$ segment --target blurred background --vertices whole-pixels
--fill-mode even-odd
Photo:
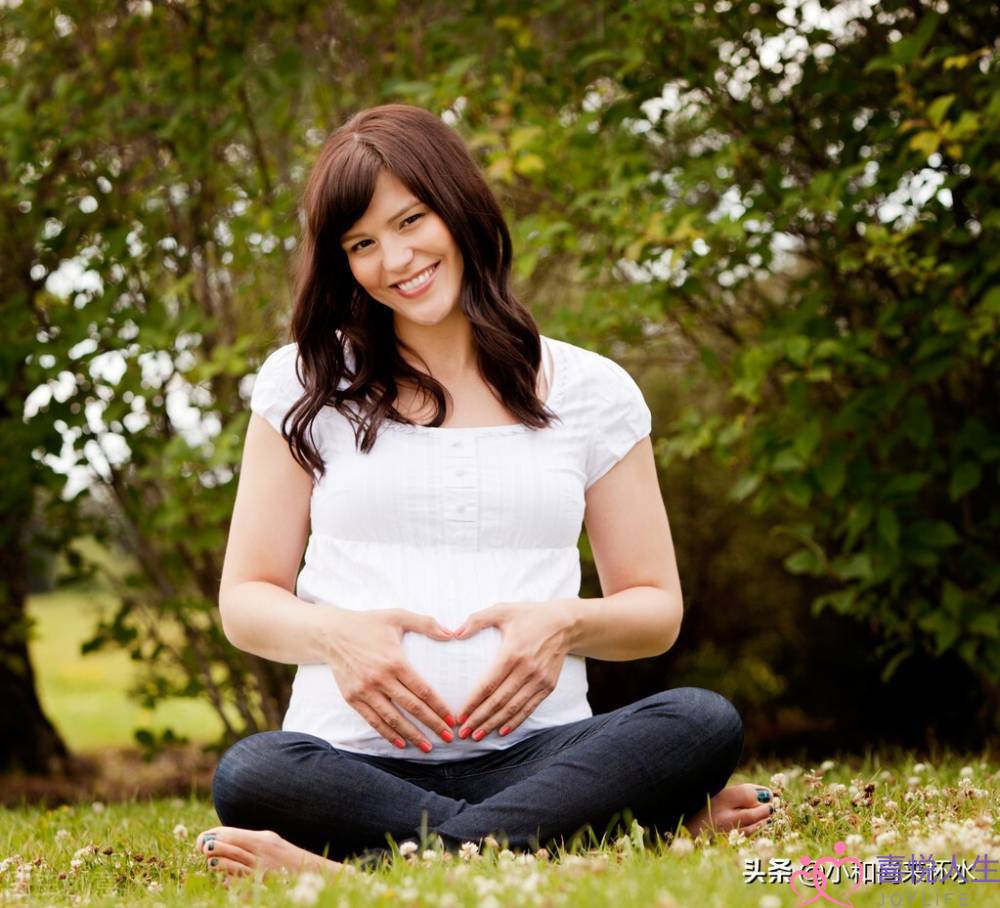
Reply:
[[[516,291],[546,334],[611,355],[638,379],[654,415],[653,435],[687,606],[681,639],[665,657],[626,663],[590,662],[591,704],[599,712],[667,687],[699,684],[730,696],[746,719],[746,756],[979,746],[997,732],[1000,712],[1000,380],[1000,93],[996,2],[797,0],[738,2],[414,2],[6,0],[0,3],[0,468],[0,770],[65,774],[78,756],[129,747],[148,756],[186,749],[206,756],[241,735],[280,726],[293,670],[236,651],[223,636],[215,603],[254,375],[268,351],[286,340],[299,190],[325,136],[360,108],[395,101],[435,111],[466,139],[502,204],[514,237]],[[581,538],[585,596],[601,595],[585,537]]]

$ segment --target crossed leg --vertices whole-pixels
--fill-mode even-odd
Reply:
[[[532,848],[590,824],[599,825],[628,805],[644,805],[635,818],[666,831],[683,822],[694,836],[706,829],[742,828],[749,835],[765,824],[773,808],[757,798],[763,786],[739,785],[723,789],[742,751],[742,725],[736,712],[722,696],[697,688],[682,688],[657,694],[613,712],[542,732],[509,749],[465,763],[471,767],[463,787],[462,778],[452,779],[452,798],[394,773],[394,769],[413,762],[371,758],[339,751],[320,738],[289,732],[262,733],[240,741],[223,757],[213,788],[217,811],[226,825],[199,835],[199,845],[222,872],[238,873],[278,868],[336,870],[344,866],[319,854],[339,858],[368,849],[385,848],[387,834],[397,841],[418,837],[421,828],[440,835],[449,847],[500,832],[513,848]]]

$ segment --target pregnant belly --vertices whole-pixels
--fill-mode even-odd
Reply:
[[[501,633],[495,628],[485,628],[474,636],[464,640],[438,641],[417,633],[404,633],[402,644],[406,658],[416,673],[429,684],[456,716],[470,694],[492,668],[499,652],[502,641]]]

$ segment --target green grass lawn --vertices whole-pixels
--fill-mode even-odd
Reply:
[[[98,615],[110,606],[110,598],[99,593],[55,592],[30,597],[27,611],[36,624],[29,647],[42,705],[72,750],[81,751],[104,746],[134,744],[134,728],[147,727],[160,732],[168,727],[194,741],[209,742],[221,734],[221,723],[211,707],[202,701],[182,699],[167,700],[151,712],[130,700],[126,693],[135,676],[137,667],[122,650],[107,650],[80,656],[80,645],[92,636]]]
[[[410,905],[494,908],[505,906],[736,906],[779,908],[801,904],[786,882],[745,882],[746,862],[757,860],[766,875],[785,857],[797,868],[800,856],[835,856],[835,842],[846,842],[846,854],[877,864],[879,855],[967,861],[969,882],[869,884],[847,898],[848,884],[830,884],[825,892],[855,906],[910,905],[1000,905],[1000,768],[991,757],[941,757],[926,766],[903,754],[889,762],[878,757],[804,767],[797,765],[748,766],[733,780],[769,783],[782,797],[770,829],[745,841],[737,834],[695,844],[684,838],[640,848],[641,835],[624,836],[601,847],[551,855],[548,859],[488,850],[469,861],[432,852],[396,858],[390,866],[326,880],[316,877],[233,880],[228,887],[193,849],[196,834],[218,822],[207,801],[179,800],[0,811],[0,903],[193,906],[314,904],[327,906]],[[992,861],[992,882],[972,882],[985,872],[972,864],[984,854]],[[835,904],[823,897],[813,903],[821,907]]]

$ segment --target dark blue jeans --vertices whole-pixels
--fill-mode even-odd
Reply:
[[[588,826],[599,836],[630,815],[656,834],[672,831],[683,817],[690,818],[724,787],[741,757],[744,727],[736,709],[721,695],[701,688],[679,688],[652,695],[620,709],[540,731],[508,748],[458,761],[439,763],[342,752],[320,738],[297,732],[274,731],[255,734],[236,743],[223,755],[213,781],[213,800],[222,825],[271,830],[301,847],[333,858],[380,853],[390,837],[396,842],[438,834],[449,849],[493,835],[513,849],[534,849],[553,842],[565,843]]]

